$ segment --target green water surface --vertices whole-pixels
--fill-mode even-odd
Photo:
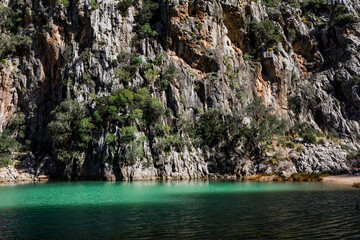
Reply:
[[[259,183],[237,182],[181,181],[177,182],[63,182],[40,184],[12,185],[0,185],[0,239],[198,239],[330,239],[349,238],[360,239],[360,213],[356,209],[356,204],[360,199],[360,191],[354,188],[316,183]]]

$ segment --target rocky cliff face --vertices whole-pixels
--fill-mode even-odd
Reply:
[[[295,0],[239,1],[172,0],[168,1],[127,1],[109,0],[7,1],[1,0],[3,17],[0,23],[1,70],[0,81],[0,130],[10,129],[9,136],[17,139],[35,162],[31,172],[34,176],[45,174],[54,178],[123,180],[154,179],[180,179],[225,176],[241,176],[264,172],[273,172],[284,175],[299,171],[316,172],[321,169],[332,172],[347,170],[358,165],[356,151],[360,138],[359,120],[360,116],[360,24],[359,19],[360,3],[356,0],[299,1]],[[273,115],[287,121],[289,129],[275,121]],[[306,123],[314,129],[303,128],[289,128]],[[256,101],[260,97],[269,111]],[[276,133],[272,131],[282,128],[286,133]],[[265,138],[267,132],[272,136]]]

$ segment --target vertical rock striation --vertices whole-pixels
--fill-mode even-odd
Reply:
[[[295,171],[317,172],[320,168],[334,173],[347,170],[357,165],[345,157],[359,146],[360,94],[360,25],[359,21],[360,3],[355,0],[327,0],[318,8],[303,0],[297,5],[285,0],[272,5],[265,1],[220,0],[212,1],[198,0],[192,1],[184,0],[158,1],[155,9],[151,8],[151,1],[135,1],[127,7],[121,7],[119,0],[42,1],[2,1],[0,6],[20,12],[21,21],[14,20],[18,30],[1,22],[0,28],[2,49],[14,49],[1,52],[0,97],[0,129],[12,129],[11,135],[27,146],[27,151],[33,153],[37,168],[33,175],[46,174],[54,178],[124,180],[163,179],[183,179],[226,176],[246,176],[260,172],[291,173]],[[269,150],[260,156],[250,155],[245,138],[235,144],[233,136],[226,137],[216,144],[196,144],[195,137],[179,124],[194,126],[200,121],[202,113],[217,109],[223,114],[221,119],[226,122],[227,116],[243,116],[234,124],[248,126],[252,118],[244,113],[247,106],[259,95],[272,113],[288,122],[290,126],[305,122],[324,135],[325,144],[309,145],[294,142],[301,145],[297,151],[288,147],[273,148],[277,155]],[[121,109],[117,107],[117,115],[124,117],[115,123],[109,120],[96,124],[96,112],[106,103],[100,102],[119,90],[128,89],[132,91],[145,87],[149,90],[149,97],[158,99],[166,113],[155,121],[124,120],[130,113],[130,105]],[[86,108],[85,114],[95,126],[90,140],[82,140],[84,133],[77,129],[71,131],[71,141],[56,145],[47,125],[55,119],[55,110],[63,101],[74,100]],[[14,131],[14,120],[21,113],[25,114],[24,135],[19,137],[19,131]],[[66,164],[59,156],[59,151],[70,152],[70,146],[77,151]],[[135,127],[137,131],[130,142],[124,141],[125,127]],[[160,126],[167,126],[171,130],[164,130],[164,135],[157,133]],[[15,42],[14,36],[27,36],[31,42],[22,39]],[[339,139],[335,140],[325,133],[336,132]],[[283,152],[282,161],[274,157]],[[144,21],[149,12],[154,15]],[[274,141],[280,143],[281,139],[274,137]],[[104,116],[111,116],[108,109]],[[146,109],[140,107],[148,117]]]

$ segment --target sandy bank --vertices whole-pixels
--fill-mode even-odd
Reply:
[[[330,183],[339,184],[348,185],[352,185],[355,183],[360,183],[360,175],[358,176],[343,175],[339,175],[337,176],[328,176],[323,178],[323,182]]]

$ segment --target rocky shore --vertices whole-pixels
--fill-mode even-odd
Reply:
[[[323,145],[304,144],[301,152],[282,149],[283,154],[281,161],[274,163],[272,153],[267,153],[268,158],[256,165],[251,159],[238,161],[237,171],[232,173],[221,173],[221,169],[217,172],[211,171],[207,168],[208,163],[194,167],[183,165],[183,161],[179,161],[169,158],[173,167],[178,170],[174,172],[171,168],[166,168],[162,170],[153,168],[135,167],[121,169],[121,172],[128,177],[121,179],[116,179],[111,169],[103,175],[106,177],[92,178],[78,178],[78,180],[106,180],[110,181],[119,180],[127,181],[150,180],[174,180],[197,179],[235,179],[265,181],[285,181],[290,180],[297,173],[303,173],[309,175],[316,175],[329,174],[334,176],[324,178],[324,182],[340,182],[344,181],[352,184],[359,177],[344,177],[344,175],[336,176],[336,175],[349,172],[353,169],[355,165],[346,159],[347,154],[347,150],[342,150],[340,146],[328,141],[328,143]],[[37,165],[35,157],[32,154],[28,153],[22,155],[21,160],[14,166],[9,166],[5,168],[0,168],[0,182],[26,182],[45,181],[51,179],[51,175],[56,171],[56,167],[52,164],[50,159]]]

